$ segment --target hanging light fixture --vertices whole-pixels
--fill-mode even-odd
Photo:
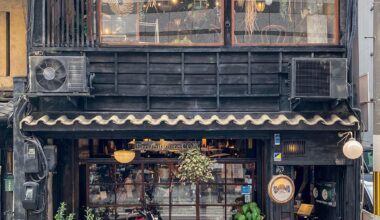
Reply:
[[[132,161],[135,157],[135,152],[130,150],[118,150],[114,152],[114,156],[115,160],[119,162],[120,163],[128,163]]]
[[[273,0],[265,0],[265,4],[268,6],[270,6],[273,2]]]
[[[263,12],[265,9],[265,5],[266,7],[265,2],[259,1],[261,2],[257,2],[256,4],[256,8],[257,12]]]
[[[135,156],[136,156],[135,151],[131,150],[121,149],[123,150],[116,150],[113,155],[116,161],[120,162],[118,163],[124,163],[122,164],[128,163],[134,160]],[[135,144],[135,139],[132,140],[132,141],[127,144]]]
[[[347,132],[343,133],[340,133],[339,136],[344,138],[341,140],[346,140],[350,135],[350,138],[345,143],[343,146],[343,153],[347,158],[352,159],[352,160],[357,159],[362,156],[363,152],[363,148],[362,144],[355,139],[352,134],[352,132]]]

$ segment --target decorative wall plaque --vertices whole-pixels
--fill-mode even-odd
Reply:
[[[283,204],[288,202],[293,199],[295,191],[295,188],[293,180],[289,177],[285,175],[275,175],[271,180],[268,185],[268,193],[271,200],[276,203]]]

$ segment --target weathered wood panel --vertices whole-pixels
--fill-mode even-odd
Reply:
[[[146,109],[146,99],[142,97],[96,97],[98,98],[91,99],[87,99],[86,106],[86,110],[91,111],[104,111],[108,110],[119,111],[140,111]]]
[[[327,52],[320,53],[300,52],[177,52],[170,53],[148,52],[131,52],[97,53],[93,52],[88,54],[90,65],[88,70],[96,74],[93,84],[95,88],[93,92],[95,96],[113,96],[140,97],[141,103],[134,108],[142,111],[151,110],[169,109],[181,98],[185,99],[175,109],[183,111],[197,111],[203,109],[216,109],[229,111],[233,109],[241,111],[286,111],[290,110],[288,98],[289,86],[287,82],[289,75],[289,63],[293,57],[329,56]],[[331,57],[343,56],[343,53],[336,52]]]
[[[184,97],[178,98],[165,98],[161,97],[159,98],[152,98],[151,101],[151,108],[157,110],[173,111],[187,109],[187,110],[200,111],[208,111],[216,109],[216,102],[214,102],[214,99],[208,98],[182,98]]]
[[[244,98],[234,99],[227,97],[226,98],[222,98],[220,101],[221,109],[223,109],[227,111],[278,111],[278,99],[274,98]]]

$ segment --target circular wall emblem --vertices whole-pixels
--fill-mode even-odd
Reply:
[[[270,198],[273,202],[281,204],[286,203],[293,199],[294,194],[295,192],[295,188],[293,180],[289,177],[284,175],[277,175],[272,178],[268,185],[268,193]]]

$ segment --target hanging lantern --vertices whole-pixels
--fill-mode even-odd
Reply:
[[[266,7],[265,2],[257,2],[256,4],[256,8],[257,12],[263,12],[265,9],[265,5]]]
[[[268,6],[270,6],[273,2],[273,0],[265,0],[265,4]]]
[[[363,153],[363,148],[362,144],[355,140],[355,138],[351,138],[344,144],[343,149],[343,153],[347,158],[352,159],[356,159],[360,157]]]
[[[128,163],[132,161],[135,157],[135,153],[134,151],[126,150],[119,150],[114,152],[114,156],[115,160],[121,163]]]

